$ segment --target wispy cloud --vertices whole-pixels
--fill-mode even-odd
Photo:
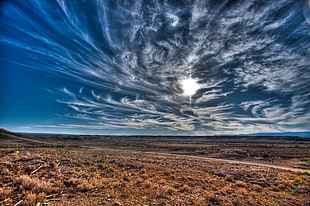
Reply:
[[[65,85],[61,88],[46,88],[57,102],[68,108],[67,113],[59,115],[75,123],[60,123],[44,127],[98,129],[147,129],[188,131],[193,133],[234,134],[238,133],[289,130],[293,127],[303,130],[310,130],[306,123],[309,119],[310,87],[310,40],[309,26],[300,12],[303,7],[302,3],[291,0],[262,3],[257,0],[235,3],[224,1],[220,3],[196,0],[189,4],[186,0],[178,3],[166,2],[150,2],[136,1],[130,4],[126,1],[91,1],[86,3],[80,2],[59,0],[52,2],[35,0],[30,2],[32,10],[25,9],[20,3],[9,3],[3,11],[1,29],[5,28],[0,37],[1,45],[18,49],[24,58],[16,59],[10,63],[32,70],[51,74],[56,77],[66,79],[74,83]],[[181,81],[190,77],[196,79],[200,89],[190,98],[182,93]],[[18,32],[19,36],[10,34]]]

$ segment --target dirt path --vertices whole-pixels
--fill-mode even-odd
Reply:
[[[272,168],[278,169],[287,170],[295,172],[306,172],[310,174],[310,170],[301,169],[289,167],[274,165],[269,164],[259,163],[250,162],[233,160],[216,158],[205,157],[189,155],[175,154],[159,152],[149,152],[133,150],[127,150],[115,149],[96,147],[91,147],[83,146],[83,147],[91,149],[100,150],[106,150],[121,151],[139,153],[145,154],[162,155],[178,157],[182,157],[196,159],[200,159],[214,161],[219,161],[226,162],[232,164],[241,164],[254,166],[258,166]]]

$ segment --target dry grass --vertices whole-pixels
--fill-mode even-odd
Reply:
[[[237,206],[260,205],[267,206],[271,205],[286,206],[306,206],[310,205],[309,195],[310,187],[309,173],[293,172],[263,167],[187,158],[188,157],[160,155],[114,150],[104,150],[86,149],[99,146],[112,148],[163,152],[214,157],[266,163],[309,169],[310,149],[310,142],[302,139],[271,138],[261,139],[244,137],[232,138],[217,138],[137,137],[126,138],[122,137],[86,136],[62,136],[18,135],[0,129],[0,205],[46,205],[53,206],[100,205],[127,206],[166,205],[176,206],[185,205],[209,206],[216,205]],[[35,141],[29,141],[24,138],[30,138]],[[43,141],[50,141],[56,143],[47,143]]]
[[[1,160],[0,165],[1,176],[0,181],[0,205],[13,205],[23,199],[22,205],[35,205],[39,204],[58,205],[148,205],[224,205],[230,206],[237,205],[290,205],[290,201],[298,201],[300,205],[309,204],[309,180],[305,181],[309,174],[252,166],[249,166],[181,157],[114,151],[99,151],[83,149],[27,148],[16,148],[12,149],[0,149]]]
[[[27,175],[21,175],[13,180],[13,184],[17,185],[19,186],[21,190],[30,191],[36,193],[44,192],[48,192],[52,191],[52,188],[50,182],[45,181],[35,177],[31,177]]]

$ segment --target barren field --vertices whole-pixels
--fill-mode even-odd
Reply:
[[[154,137],[71,136],[43,135],[20,135],[0,130],[0,205],[112,205],[116,206],[123,205],[176,205],[262,205],[266,206],[273,205],[310,205],[309,152],[310,142],[306,139],[282,137],[269,138],[259,137]],[[195,156],[225,159],[268,164],[303,169],[298,172],[289,169],[282,169],[265,166],[253,165],[211,159],[195,158]]]

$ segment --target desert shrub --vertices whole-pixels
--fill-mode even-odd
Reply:
[[[164,192],[169,195],[175,194],[177,191],[177,190],[170,186],[164,186],[162,190]]]
[[[263,189],[260,185],[254,184],[253,186],[253,190],[257,192],[261,192]]]
[[[149,176],[146,172],[145,174],[141,174],[141,178],[143,178],[145,180],[149,178]]]
[[[46,195],[45,193],[32,193],[31,191],[27,191],[24,196],[23,199],[23,205],[28,206],[32,206],[39,202],[44,202]]]
[[[0,173],[1,175],[5,176],[6,175],[10,176],[12,174],[8,168],[4,167],[5,168],[1,168]]]
[[[99,188],[97,189],[103,188],[108,181],[107,179],[99,177],[92,177],[94,178],[90,178],[89,182],[95,186],[93,187]]]
[[[225,181],[232,182],[234,181],[234,176],[232,175],[226,175],[224,179]]]
[[[155,198],[158,199],[164,198],[168,198],[167,192],[166,194],[164,191],[160,190],[156,190],[155,193]]]
[[[243,195],[248,196],[249,192],[246,188],[242,187],[238,188],[234,191],[238,194],[239,194]]]
[[[22,175],[22,176],[15,178],[15,180],[13,181],[15,184],[20,185],[21,189],[25,190],[29,190],[35,193],[46,192],[50,192],[52,188],[50,183],[45,181],[43,181],[37,178],[33,178],[26,175]]]
[[[71,189],[75,189],[79,191],[86,192],[95,188],[102,188],[104,185],[104,181],[99,178],[97,178],[93,177],[88,179],[86,178],[71,178],[63,182],[66,187],[71,187]]]
[[[103,187],[104,185],[104,184],[101,178],[91,177],[93,178],[88,179],[84,179],[79,182],[81,183],[77,185],[77,189],[81,191],[86,192],[93,189],[98,188],[98,189]]]
[[[134,195],[138,195],[137,194],[136,190],[135,192],[130,188],[126,187],[122,187],[120,190],[121,196],[123,198],[128,198]]]
[[[0,201],[5,200],[11,192],[11,189],[9,188],[0,188]]]
[[[292,189],[293,187],[292,185],[288,183],[283,181],[284,182],[279,182],[277,185],[273,185],[272,187],[274,191],[283,191]]]
[[[81,183],[79,179],[75,178],[71,178],[69,179],[64,181],[64,185],[67,187],[76,187]]]
[[[138,172],[141,174],[145,174],[146,173],[146,169],[142,169]]]
[[[264,158],[265,159],[269,157],[269,154],[265,152],[262,154],[263,159]]]
[[[248,185],[244,182],[239,180],[237,181],[236,182],[235,186],[238,187],[244,188]]]
[[[205,202],[209,205],[211,206],[216,205],[221,205],[221,200],[219,196],[214,194],[215,193],[211,193],[207,192],[205,194]]]
[[[148,180],[144,180],[142,183],[142,187],[147,188],[152,188],[150,187],[154,184],[152,182]]]
[[[184,185],[178,190],[183,193],[186,192],[187,193],[191,193],[192,191],[191,187],[187,185]]]
[[[79,191],[86,192],[90,190],[95,188],[94,185],[93,185],[90,183],[86,181],[83,181],[82,183],[77,186],[77,188]]]

